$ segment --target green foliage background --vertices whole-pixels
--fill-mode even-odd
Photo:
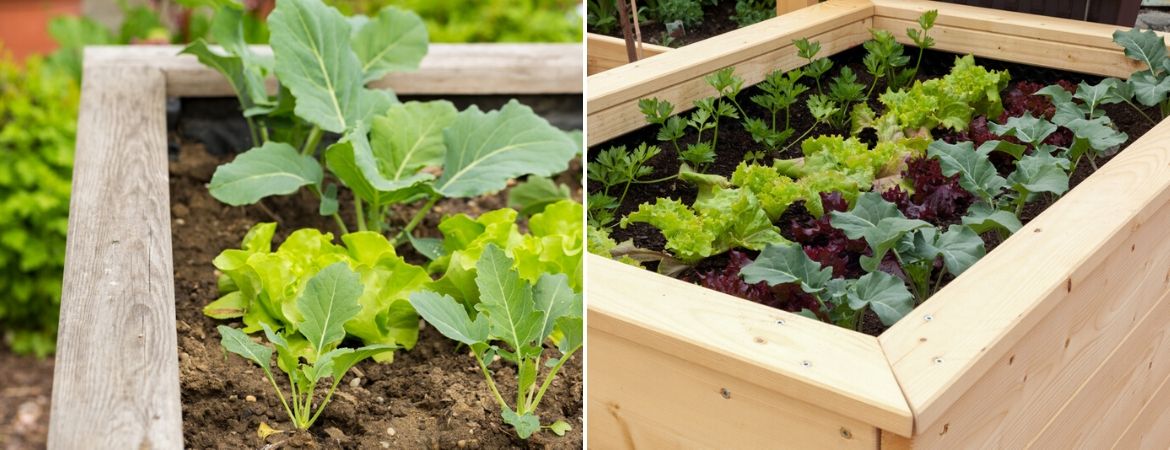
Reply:
[[[581,18],[578,14],[578,0],[479,0],[475,1],[457,0],[327,0],[326,3],[336,7],[347,15],[357,13],[373,15],[384,6],[394,5],[417,12],[426,23],[431,43],[492,42],[581,42],[583,34]]]
[[[49,354],[54,350],[63,269],[78,98],[78,89],[74,79],[65,71],[36,57],[25,60],[23,68],[0,48],[0,133],[0,332],[5,343],[18,353]]]

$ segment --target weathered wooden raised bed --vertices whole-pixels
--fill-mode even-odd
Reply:
[[[594,448],[1110,448],[1167,448],[1170,439],[1170,303],[1170,122],[1158,125],[911,314],[876,339],[594,256],[588,257],[589,340],[589,437]],[[636,100],[653,95],[683,106],[711,92],[701,77],[731,65],[752,84],[777,67],[786,70],[801,66],[790,41],[801,36],[820,41],[828,54],[838,53],[868,40],[870,27],[890,30],[907,44],[905,29],[926,9],[941,11],[932,34],[941,50],[1085,73],[1124,77],[1136,69],[1110,37],[1118,27],[925,1],[833,0],[588,78],[588,144],[597,144],[642,126]]]
[[[170,97],[223,97],[235,95],[223,76],[188,56],[178,56],[179,47],[91,47],[86,49],[59,333],[48,447],[55,449],[183,448],[176,328],[167,157],[166,98]],[[418,72],[392,75],[373,84],[393,88],[397,93],[420,95],[581,93],[581,45],[478,45],[432,45]]]

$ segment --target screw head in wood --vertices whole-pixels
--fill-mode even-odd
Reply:
[[[731,392],[726,388],[721,388],[720,392],[721,396],[725,399],[730,399],[731,397]]]

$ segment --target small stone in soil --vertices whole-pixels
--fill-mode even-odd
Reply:
[[[385,441],[380,441],[381,446],[384,448],[390,448],[390,443]]]
[[[256,397],[252,395],[248,395],[245,397],[245,401],[248,402],[256,402]]]
[[[347,436],[339,429],[335,427],[329,427],[324,430],[326,434],[336,441],[346,440]]]
[[[350,387],[356,388],[360,386],[361,382],[361,378],[355,377],[349,382]]]

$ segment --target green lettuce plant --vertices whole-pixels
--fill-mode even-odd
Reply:
[[[222,325],[218,327],[223,348],[260,366],[271,384],[296,429],[306,430],[317,420],[329,403],[344,374],[361,360],[394,351],[395,346],[382,344],[365,346],[357,349],[339,347],[346,334],[346,324],[364,310],[357,300],[364,294],[365,287],[359,275],[348,268],[346,262],[336,262],[326,267],[309,279],[302,293],[297,296],[295,306],[300,312],[295,333],[281,335],[263,323],[264,334],[272,347],[255,342],[245,332]],[[277,382],[271,364],[274,346],[277,357],[277,368],[287,375],[289,394],[287,398]],[[332,379],[323,399],[318,399],[317,385],[326,379]]]
[[[582,296],[570,287],[568,278],[563,274],[542,274],[532,283],[513,268],[516,263],[507,256],[504,250],[494,244],[487,244],[476,264],[475,282],[481,295],[472,312],[466,305],[447,295],[429,291],[418,292],[410,296],[411,303],[424,319],[447,337],[470,347],[492,393],[500,408],[503,421],[513,427],[520,438],[525,439],[546,427],[561,436],[572,427],[561,419],[549,425],[543,425],[537,412],[543,397],[560,369],[584,344]],[[501,393],[489,368],[490,363],[496,355],[517,366],[517,388],[514,406],[510,406]],[[555,331],[559,337],[554,343],[559,356],[545,358],[544,342],[552,340]],[[547,368],[543,382],[538,383],[542,366]]]
[[[542,212],[529,217],[527,234],[520,232],[516,211],[508,208],[487,212],[474,219],[462,213],[447,217],[438,226],[443,235],[443,254],[429,264],[428,271],[439,276],[430,289],[450,296],[469,305],[477,302],[480,295],[475,279],[477,263],[489,245],[500,247],[513,261],[520,276],[530,282],[536,282],[542,274],[564,274],[573,290],[580,291],[584,284],[581,264],[585,243],[581,222],[583,208],[581,204],[571,200],[562,200],[547,207]]]
[[[342,245],[333,244],[333,235],[309,228],[295,231],[273,252],[270,245],[276,229],[276,223],[261,223],[254,226],[244,238],[240,249],[227,249],[214,259],[214,266],[223,273],[219,283],[221,297],[204,308],[204,314],[217,319],[242,319],[244,333],[253,333],[267,328],[282,335],[296,355],[309,357],[308,344],[298,333],[305,314],[300,303],[313,278],[329,267],[341,262],[359,277],[358,311],[342,323],[345,332],[369,345],[386,345],[408,349],[413,348],[418,338],[418,317],[407,300],[411,293],[429,286],[432,282],[424,268],[407,263],[383,235],[373,232],[355,232],[341,236]],[[393,352],[382,352],[374,356],[377,361],[390,362]]]

